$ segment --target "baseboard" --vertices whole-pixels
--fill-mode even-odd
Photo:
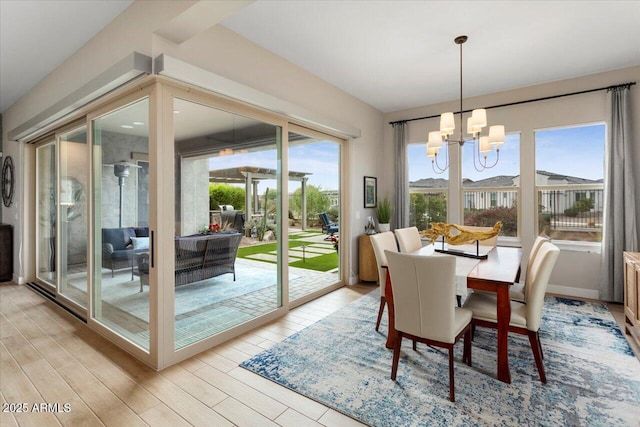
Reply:
[[[547,288],[547,293],[550,293],[562,296],[599,300],[599,290],[579,288],[565,286],[553,285],[549,284]]]
[[[27,283],[25,277],[16,275],[17,274],[13,274],[12,279],[12,281],[20,285],[23,285]]]

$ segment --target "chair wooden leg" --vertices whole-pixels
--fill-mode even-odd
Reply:
[[[456,295],[457,302],[457,306],[460,307],[462,306],[462,300],[460,295]]]
[[[471,333],[471,327],[469,327],[469,328],[466,332],[464,338],[464,348],[463,352],[464,356],[463,358],[463,362],[466,362],[468,366],[472,366],[472,356]]]
[[[544,356],[540,339],[539,333],[536,333],[536,335],[540,352],[541,358],[544,359]]]
[[[471,327],[471,340],[473,341],[475,333],[475,330],[476,328],[474,324],[472,324]]]
[[[391,379],[395,381],[396,379],[397,372],[399,360],[402,337],[402,334],[398,331],[396,331],[396,335],[394,343],[394,347],[393,358],[392,364]]]
[[[541,349],[539,345],[539,338],[537,332],[529,331],[528,334],[529,339],[538,371],[540,379],[542,383],[546,383],[546,377],[542,360],[542,356]]]
[[[378,332],[381,321],[385,305],[386,305],[386,299],[385,297],[381,297],[379,310],[376,325],[375,330]]]
[[[449,348],[449,360],[450,392],[450,400],[451,402],[455,402],[454,380],[454,358],[453,351],[454,349],[452,344]]]
[[[417,344],[415,340],[413,340],[413,350],[416,351],[417,351]]]

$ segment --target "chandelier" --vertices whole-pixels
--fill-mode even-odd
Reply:
[[[461,148],[465,142],[473,142],[476,146],[473,151],[473,163],[476,170],[480,172],[486,169],[494,167],[498,162],[500,145],[505,142],[505,129],[503,125],[490,126],[488,136],[481,136],[482,129],[487,126],[486,109],[475,109],[467,120],[467,132],[472,137],[467,141],[463,136],[463,111],[462,101],[463,97],[462,90],[462,44],[468,40],[467,36],[463,35],[455,38],[454,42],[460,46],[460,108],[459,112],[460,132],[458,140],[451,140],[450,136],[454,134],[455,128],[454,112],[446,112],[441,115],[440,122],[440,130],[429,132],[426,147],[428,156],[432,161],[433,170],[439,174],[444,172],[449,168],[448,153],[448,147],[445,151],[446,155],[445,166],[440,166],[438,160],[439,150],[447,145],[458,143]],[[487,161],[488,154],[496,148],[495,162]]]

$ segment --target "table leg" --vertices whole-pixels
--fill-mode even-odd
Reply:
[[[394,303],[390,276],[388,268],[387,267],[386,271],[385,298],[387,303],[388,319],[388,335],[386,343],[386,348],[390,349],[394,348],[395,339],[396,335],[395,325],[394,308]]]
[[[508,340],[509,324],[511,315],[511,311],[509,295],[509,289],[508,285],[500,285],[497,289],[497,323],[498,367],[497,378],[506,383],[511,383],[511,378],[508,360]]]

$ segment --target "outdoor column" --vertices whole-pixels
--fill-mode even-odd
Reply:
[[[251,219],[253,211],[252,206],[252,192],[251,194],[252,189],[251,185],[252,179],[252,175],[250,172],[246,172],[245,177],[245,206],[246,216],[245,221],[248,223]]]
[[[306,177],[302,179],[301,190],[301,210],[302,220],[301,224],[302,230],[306,230],[307,228],[307,217],[306,194],[306,185],[307,179]]]
[[[252,181],[253,189],[253,204],[256,211],[257,213],[260,207],[259,204],[258,183],[258,180],[254,180]]]

